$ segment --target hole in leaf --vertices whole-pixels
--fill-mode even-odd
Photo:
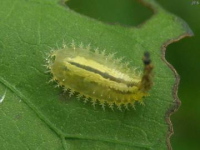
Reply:
[[[69,0],[65,3],[69,8],[79,13],[87,16],[101,21],[106,23],[113,24],[118,24],[128,26],[136,26],[142,23],[153,15],[153,11],[135,0]]]

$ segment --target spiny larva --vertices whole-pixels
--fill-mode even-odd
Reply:
[[[94,106],[98,102],[104,108],[106,103],[112,110],[115,104],[121,111],[121,106],[125,106],[128,110],[129,105],[133,107],[136,101],[142,103],[142,97],[148,96],[148,92],[152,85],[152,72],[153,66],[151,63],[149,52],[145,52],[143,57],[144,69],[142,74],[134,70],[136,69],[129,69],[128,63],[122,63],[120,59],[115,59],[113,54],[106,55],[104,51],[99,51],[98,49],[90,50],[90,46],[83,47],[82,43],[78,48],[73,41],[70,46],[65,45],[65,43],[61,49],[51,51],[47,60],[47,66],[49,70],[53,76],[51,81],[57,81],[58,85],[63,87],[65,91],[69,91],[70,96],[76,93],[78,99],[84,100],[84,102],[90,100]]]

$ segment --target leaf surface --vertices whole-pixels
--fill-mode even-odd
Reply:
[[[62,5],[56,0],[2,0],[0,8],[0,96],[6,91],[4,100],[0,104],[0,145],[3,145],[3,149],[125,149],[129,150],[133,149],[137,150],[150,149],[157,150],[171,148],[168,140],[171,130],[171,126],[169,122],[169,113],[175,109],[179,103],[176,98],[176,72],[172,70],[165,60],[164,55],[164,49],[166,45],[183,37],[193,35],[186,23],[179,18],[165,11],[154,0],[148,0],[142,1],[156,12],[152,17],[139,27],[124,27],[117,25],[110,25],[87,17],[79,14]],[[78,44],[82,42],[84,45],[91,44],[92,48],[106,49],[108,53],[112,53],[117,52],[117,57],[125,56],[125,61],[131,61],[131,66],[137,66],[142,70],[142,63],[141,59],[144,51],[148,50],[151,54],[154,66],[154,86],[150,92],[150,96],[144,99],[145,106],[137,104],[135,110],[113,111],[107,107],[104,112],[100,105],[95,108],[89,103],[85,104],[74,97],[70,98],[64,93],[61,88],[54,88],[55,83],[47,83],[51,79],[51,75],[45,73],[46,69],[43,65],[45,64],[46,54],[50,52],[51,48],[56,49],[62,47],[63,41],[69,43],[73,40]]]

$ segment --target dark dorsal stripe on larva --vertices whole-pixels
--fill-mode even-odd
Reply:
[[[137,84],[138,83],[129,82],[122,80],[124,79],[117,78],[112,76],[107,73],[105,73],[91,67],[87,66],[74,62],[67,61],[69,62],[67,63],[71,63],[70,64],[82,69],[86,70],[90,72],[98,74],[103,77],[103,78],[108,79],[115,82],[119,83],[123,83],[127,85],[127,87],[136,86]]]

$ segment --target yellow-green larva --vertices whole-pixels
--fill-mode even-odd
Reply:
[[[53,76],[52,80],[58,81],[58,85],[64,87],[64,91],[69,90],[70,96],[76,92],[79,99],[83,99],[85,101],[90,100],[94,106],[98,102],[104,109],[104,105],[107,104],[113,109],[113,105],[116,105],[120,110],[122,105],[128,108],[128,105],[134,106],[135,101],[142,102],[142,98],[148,95],[148,91],[151,87],[152,83],[151,74],[153,67],[150,60],[149,53],[145,53],[143,59],[144,65],[144,69],[143,74],[136,72],[134,68],[132,71],[126,63],[121,63],[119,59],[114,59],[112,54],[108,55],[105,54],[105,51],[94,50],[90,50],[90,46],[84,47],[82,45],[78,47],[75,46],[74,42],[69,46],[65,45],[60,49],[52,51],[49,56],[48,61],[48,68]]]

